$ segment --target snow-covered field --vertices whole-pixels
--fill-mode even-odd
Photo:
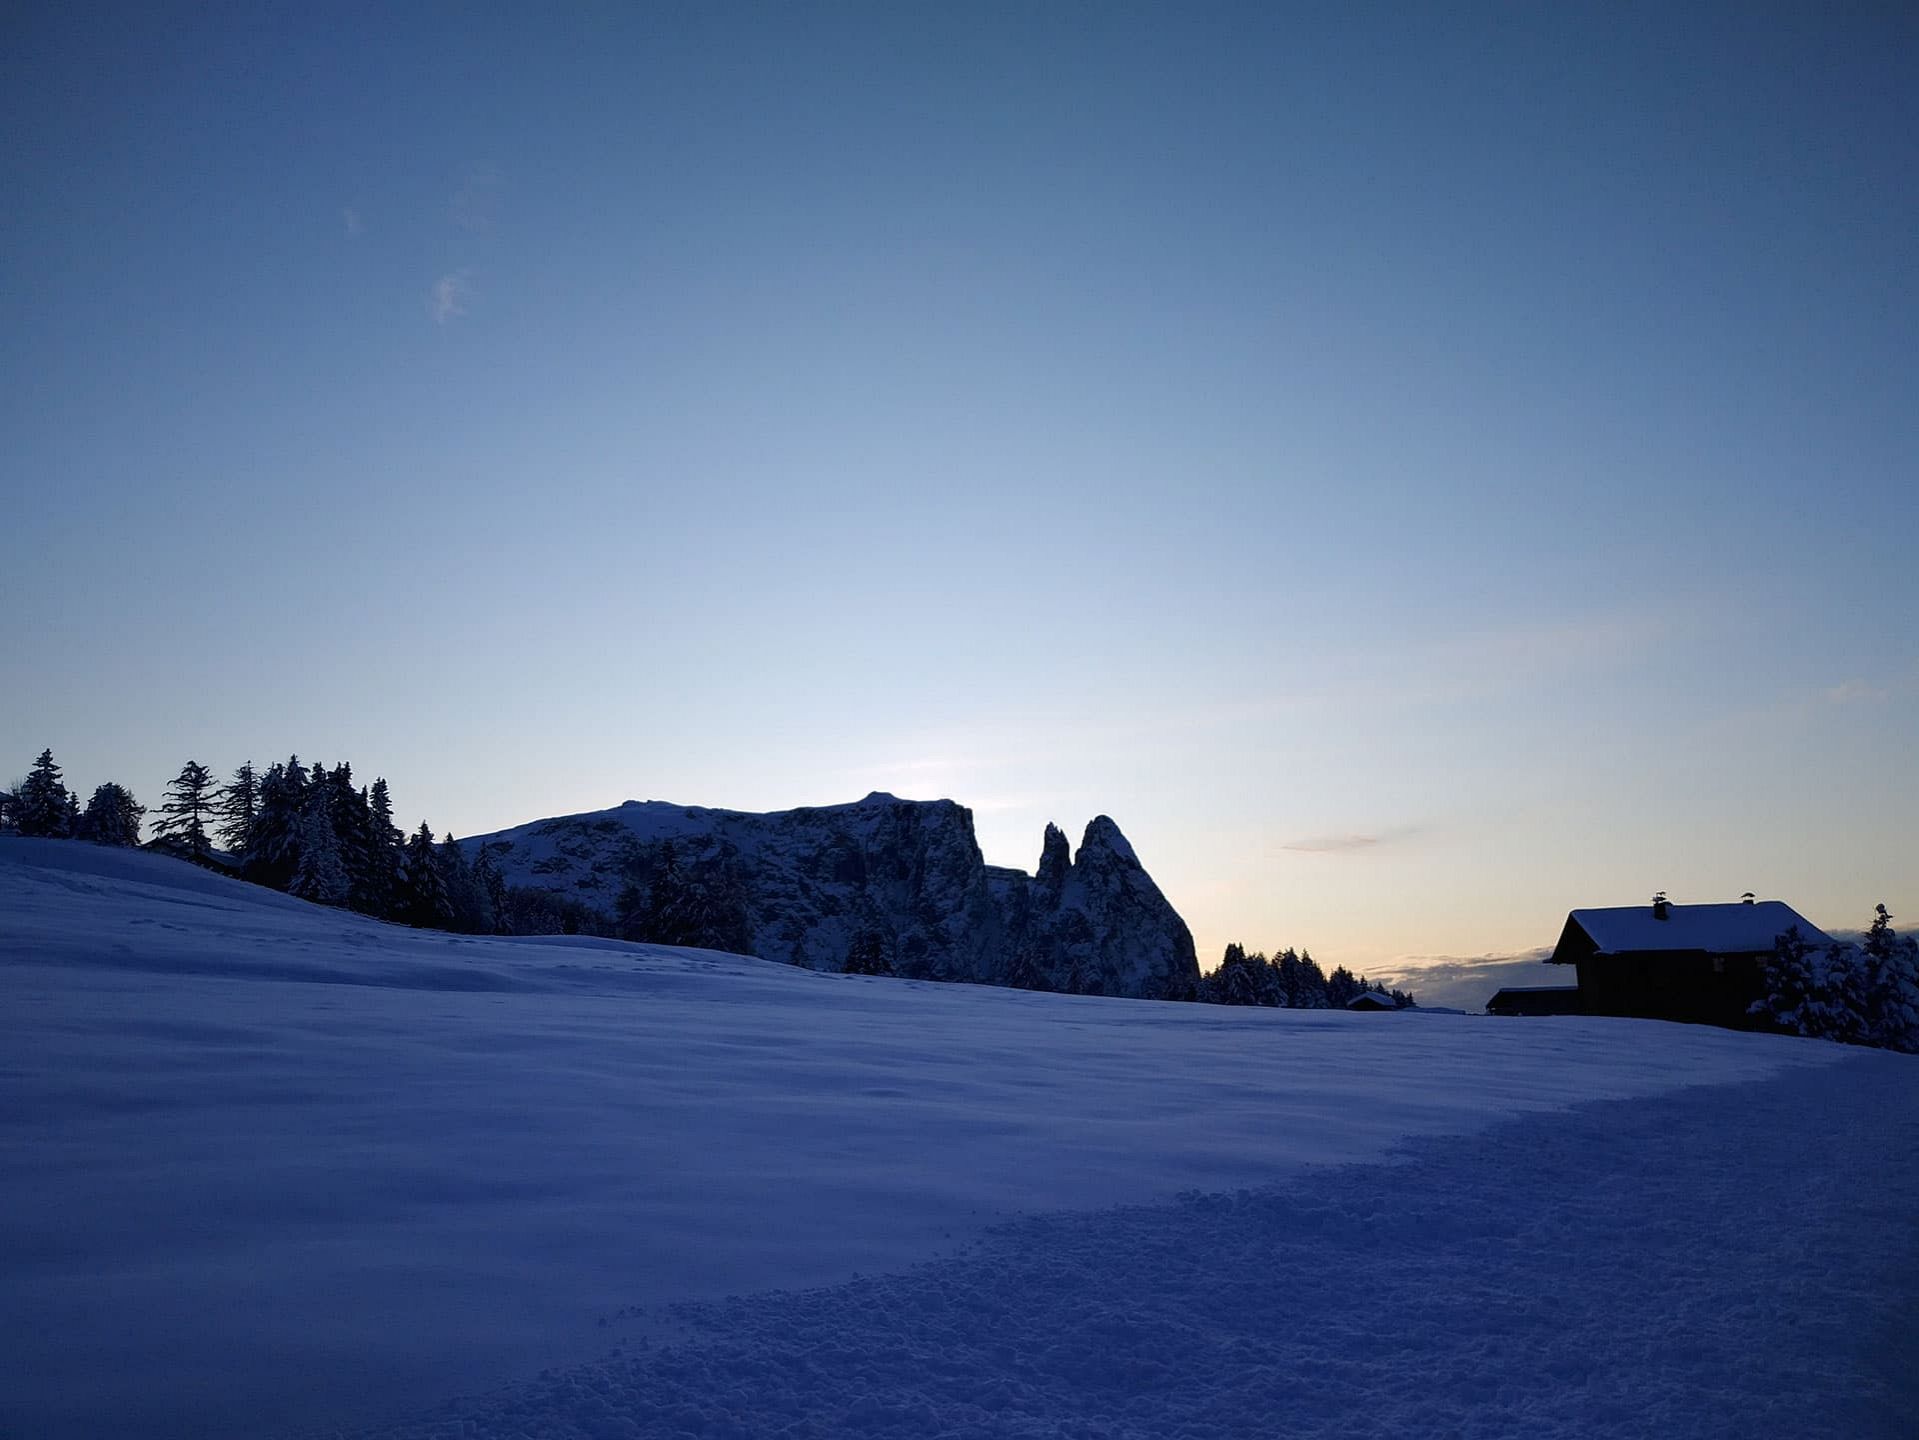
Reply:
[[[1639,1022],[1227,1010],[818,975],[733,957],[594,941],[471,939],[393,929],[143,855],[13,838],[0,850],[0,1436],[248,1436],[333,1430],[400,1435],[1909,1435],[1919,1228],[1919,1063],[1805,1042]]]

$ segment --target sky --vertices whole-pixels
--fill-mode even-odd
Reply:
[[[1549,946],[1572,906],[1779,896],[1824,925],[1864,925],[1876,901],[1919,921],[1919,13],[1908,7],[964,4],[465,7],[15,5],[0,22],[0,781],[50,745],[77,789],[119,779],[150,805],[188,757],[222,771],[295,753],[390,777],[400,820],[467,835],[636,797],[764,811],[888,792],[969,804],[988,862],[1034,866],[1044,824],[1113,815],[1194,932],[1205,965],[1231,940],[1372,968]]]

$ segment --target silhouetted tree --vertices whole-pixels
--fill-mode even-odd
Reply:
[[[359,904],[367,913],[383,917],[393,917],[400,904],[402,887],[403,837],[394,823],[389,789],[385,777],[376,777],[368,793],[367,806],[366,868],[362,879],[363,891]]]
[[[1866,1019],[1868,1044],[1909,1053],[1919,1053],[1919,939],[1896,936],[1891,927],[1891,916],[1883,902],[1875,907],[1876,914],[1861,946],[1862,978],[1868,1001]]]
[[[454,917],[432,832],[424,821],[420,828],[406,843],[402,873],[403,917],[409,923],[422,928],[446,929]]]
[[[451,915],[450,928],[463,933],[484,934],[492,932],[493,924],[488,896],[476,880],[461,847],[449,831],[439,847],[440,870],[446,885]]]
[[[189,761],[168,787],[166,801],[158,808],[161,818],[154,824],[155,840],[171,842],[196,863],[206,863],[211,847],[206,825],[214,813],[214,783],[207,767],[195,761]]]
[[[21,835],[45,838],[69,838],[73,833],[73,798],[64,783],[61,768],[54,762],[50,749],[43,749],[26,778],[17,787],[11,807],[13,822]]]
[[[298,866],[301,830],[308,785],[306,771],[296,755],[284,764],[275,763],[260,777],[257,809],[241,871],[246,878],[276,889],[286,890]]]
[[[287,892],[322,905],[336,906],[344,904],[349,893],[350,881],[341,853],[333,818],[331,786],[323,782],[309,784],[300,819],[298,859]]]
[[[259,784],[250,760],[237,768],[231,779],[219,792],[217,799],[218,819],[216,833],[223,847],[237,857],[244,857],[250,846],[253,825],[259,803]]]
[[[108,782],[96,787],[81,818],[79,829],[79,837],[103,845],[131,847],[140,844],[140,825],[146,809],[137,803],[130,791],[116,783]]]
[[[474,882],[484,897],[491,933],[504,933],[507,920],[507,885],[494,860],[491,846],[483,843],[478,849],[473,866]]]
[[[893,967],[887,953],[888,948],[886,938],[878,928],[869,925],[858,929],[850,943],[843,967],[844,974],[883,976],[894,974]]]

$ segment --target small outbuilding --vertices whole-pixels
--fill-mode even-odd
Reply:
[[[1795,926],[1811,945],[1826,946],[1833,942],[1785,902],[1746,900],[1742,903],[1682,905],[1668,902],[1662,894],[1649,906],[1572,910],[1548,963],[1575,966],[1580,1014],[1664,1019],[1745,1029],[1762,1027],[1749,1013],[1752,1003],[1764,997],[1763,967],[1778,937]]]
[[[1358,1011],[1393,1011],[1400,1008],[1396,1001],[1389,995],[1366,989],[1348,1002],[1347,1009]]]
[[[1578,986],[1537,986],[1533,987],[1506,987],[1495,993],[1486,1004],[1487,1013],[1497,1015],[1575,1015],[1581,1012]]]

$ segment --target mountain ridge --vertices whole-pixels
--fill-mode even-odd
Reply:
[[[950,799],[908,800],[876,790],[857,801],[761,813],[631,799],[616,807],[535,821],[461,842],[469,856],[484,854],[509,885],[538,889],[590,907],[631,938],[729,949],[818,970],[874,965],[911,978],[970,981],[1078,993],[1177,998],[1190,994],[1199,974],[1190,931],[1153,881],[1115,821],[1101,814],[1088,823],[1076,853],[1057,825],[1047,825],[1037,873],[983,862],[969,809]]]

